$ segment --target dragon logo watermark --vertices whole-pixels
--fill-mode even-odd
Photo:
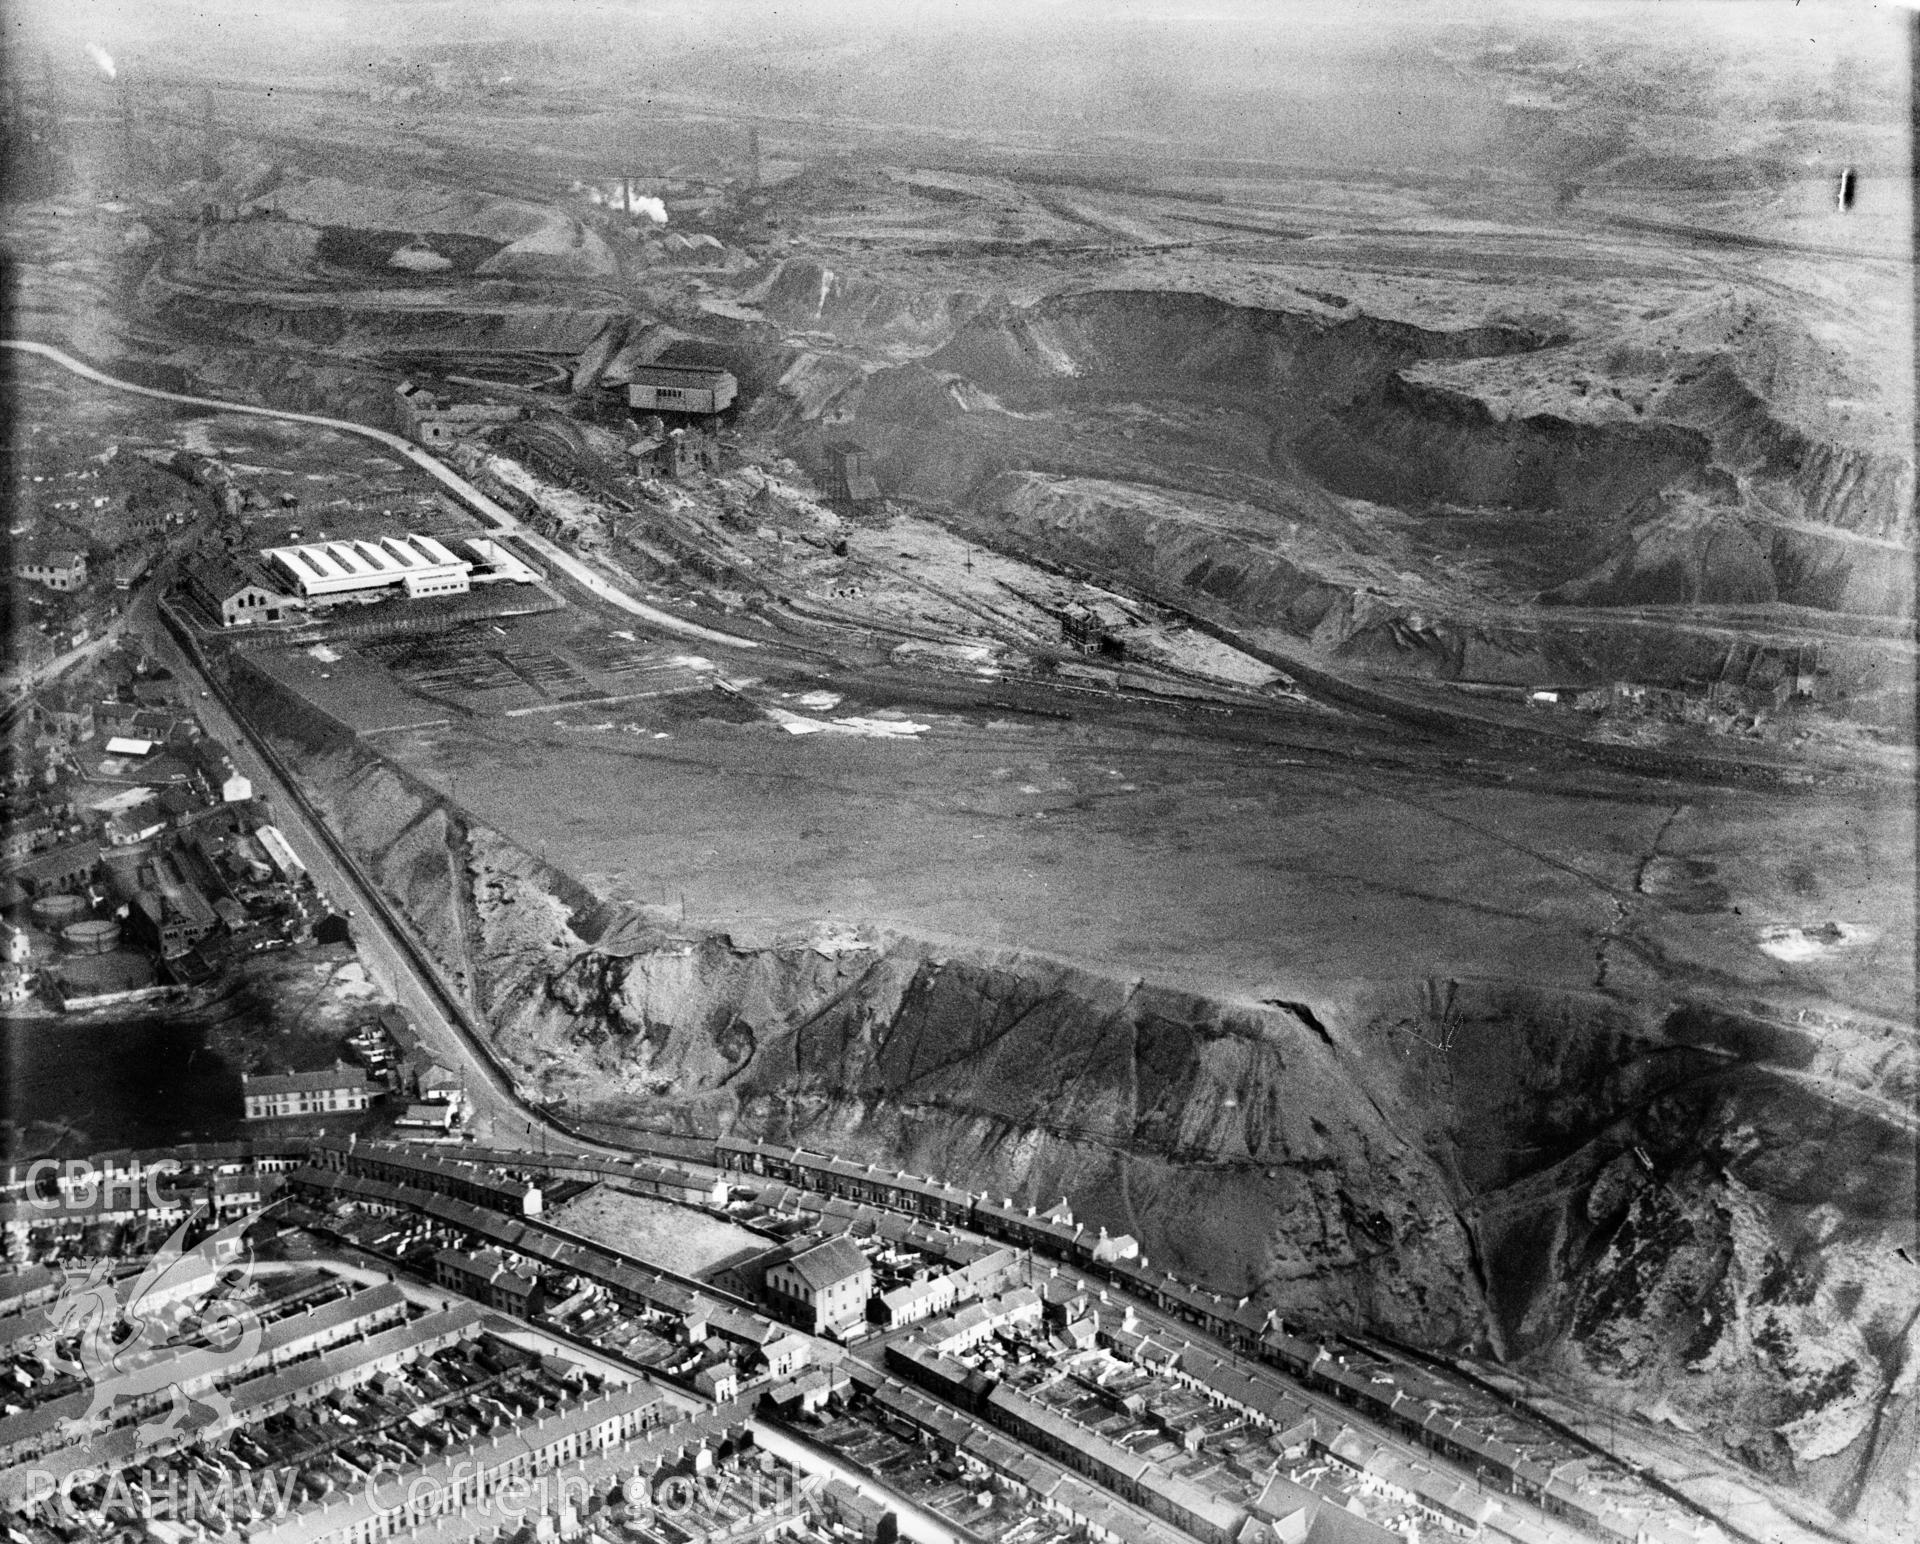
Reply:
[[[70,1423],[75,1432],[91,1430],[120,1403],[129,1401],[155,1409],[138,1426],[136,1444],[145,1448],[182,1433],[183,1425],[202,1427],[231,1420],[231,1405],[217,1383],[257,1355],[264,1330],[260,1316],[237,1294],[251,1278],[253,1263],[241,1237],[260,1215],[254,1212],[209,1234],[188,1248],[185,1242],[193,1221],[183,1222],[139,1274],[115,1282],[112,1259],[99,1260],[83,1275],[71,1276],[60,1295],[47,1307],[48,1365],[87,1384],[90,1402]],[[205,1415],[189,1422],[197,1408]]]

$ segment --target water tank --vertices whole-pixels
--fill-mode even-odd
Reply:
[[[65,949],[74,954],[105,954],[113,952],[118,946],[121,938],[121,927],[119,922],[109,919],[79,921],[68,924],[60,932]]]
[[[60,893],[40,897],[33,901],[31,911],[34,921],[50,929],[83,916],[87,909],[87,902],[83,897],[74,894]]]

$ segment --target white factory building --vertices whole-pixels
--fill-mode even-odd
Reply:
[[[410,598],[467,593],[473,566],[430,535],[409,534],[369,540],[345,539],[266,549],[261,554],[277,573],[287,575],[298,594],[311,603],[342,599],[398,587]]]
[[[290,883],[297,882],[306,872],[305,866],[281,832],[273,824],[262,824],[254,831],[255,838],[268,857],[273,867],[281,879]]]

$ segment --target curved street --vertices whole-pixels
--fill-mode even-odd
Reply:
[[[322,889],[340,909],[352,911],[356,946],[381,985],[410,1018],[437,1059],[462,1076],[473,1112],[472,1128],[484,1140],[501,1145],[524,1144],[626,1157],[625,1149],[575,1136],[528,1102],[480,1043],[478,1026],[464,1024],[446,1005],[452,994],[417,957],[419,950],[383,897],[371,890],[331,833],[310,816],[304,797],[281,774],[277,759],[233,708],[222,685],[164,625],[143,626],[157,658],[203,689],[196,709],[206,730],[227,744],[239,769],[272,798],[275,817]],[[45,359],[91,381],[139,395],[218,410],[306,423],[371,439],[422,467],[504,532],[527,541],[597,595],[661,628],[728,646],[755,647],[751,641],[713,632],[646,606],[616,590],[543,537],[528,531],[511,515],[439,461],[397,435],[344,420],[172,393],[113,378],[49,345],[1,338],[0,346]],[[128,624],[158,623],[150,602],[129,609]]]
[[[400,435],[347,420],[171,392],[115,378],[49,345],[29,340],[0,339],[0,347],[41,358],[95,383],[142,396],[219,411],[308,424],[369,439],[412,463],[502,532],[523,542],[591,595],[659,629],[719,647],[753,649],[760,647],[753,640],[709,629],[643,603],[614,586],[553,541],[525,526],[520,520],[442,462]]]
[[[824,1447],[798,1439],[785,1428],[757,1418],[750,1422],[756,1443],[784,1461],[805,1472],[843,1481],[861,1494],[878,1499],[895,1510],[901,1537],[919,1544],[969,1544],[969,1538],[945,1519],[872,1476],[858,1469]]]

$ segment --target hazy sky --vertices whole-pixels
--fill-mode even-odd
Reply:
[[[1576,168],[1633,146],[1709,159],[1738,153],[1786,165],[1828,154],[1833,132],[1813,137],[1780,128],[1801,118],[1850,119],[1861,123],[1860,159],[1880,158],[1906,109],[1904,10],[1898,6],[1754,0],[1555,0],[1422,4],[1415,0],[716,0],[658,3],[568,0],[5,0],[12,68],[92,71],[87,44],[110,51],[124,73],[347,81],[371,64],[400,54],[418,61],[460,44],[496,42],[530,83],[620,105],[680,92],[752,109],[1074,140],[1129,139],[1206,153],[1354,165],[1520,164],[1543,158]]]

